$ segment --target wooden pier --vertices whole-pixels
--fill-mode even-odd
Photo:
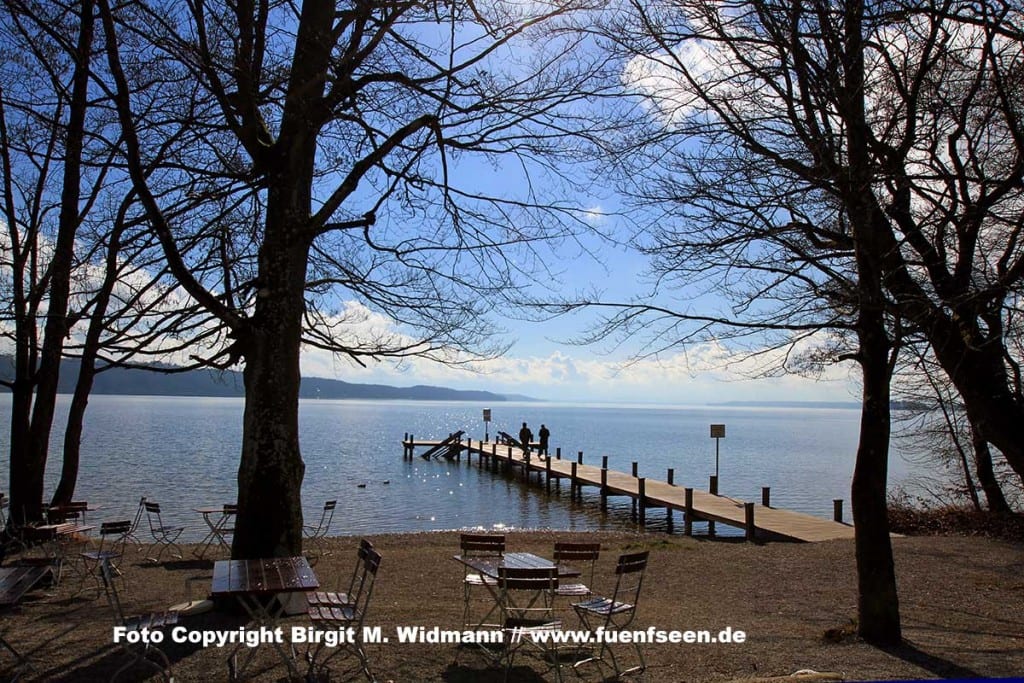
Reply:
[[[475,454],[479,466],[495,472],[517,470],[528,484],[532,476],[550,492],[552,483],[568,480],[572,499],[581,498],[583,486],[599,488],[601,510],[605,510],[609,496],[624,496],[632,499],[638,522],[642,526],[646,524],[648,510],[655,508],[665,509],[671,530],[674,510],[683,513],[684,534],[691,535],[693,521],[707,521],[709,534],[714,535],[716,522],[743,529],[747,540],[784,540],[808,542],[853,538],[853,526],[842,523],[842,500],[834,500],[834,519],[830,520],[770,506],[770,489],[762,488],[762,502],[758,504],[717,494],[717,480],[712,475],[708,492],[674,485],[674,471],[670,468],[664,481],[638,476],[638,464],[634,461],[631,474],[608,469],[605,455],[600,467],[585,464],[582,451],[578,452],[575,458],[563,459],[560,448],[548,457],[539,456],[535,448],[529,456],[520,446],[462,438],[462,431],[441,440],[418,440],[408,433],[402,441],[404,458],[413,459],[417,447],[426,447],[425,458],[461,459],[464,454],[470,464]]]

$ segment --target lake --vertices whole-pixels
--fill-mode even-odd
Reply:
[[[726,424],[726,437],[720,441],[720,493],[760,502],[761,487],[770,485],[773,505],[831,518],[835,498],[844,498],[846,519],[850,519],[849,492],[858,432],[859,410],[712,406],[659,406],[543,403],[503,403],[304,400],[300,410],[301,445],[306,466],[303,500],[307,523],[316,523],[325,500],[338,499],[333,534],[366,534],[470,528],[539,528],[571,530],[633,528],[628,498],[610,498],[608,514],[599,512],[597,489],[585,489],[583,505],[569,503],[567,482],[559,495],[547,496],[540,488],[456,462],[403,460],[401,441],[407,431],[419,438],[441,438],[461,429],[476,438],[483,437],[482,407],[492,408],[491,439],[499,429],[515,435],[524,419],[536,435],[542,421],[551,431],[551,448],[561,447],[564,458],[583,450],[586,463],[597,464],[607,454],[610,468],[629,472],[633,461],[638,462],[640,476],[665,480],[667,468],[674,468],[677,485],[706,489],[715,468],[715,441],[708,436],[710,423]],[[241,399],[96,395],[91,400],[83,437],[81,470],[75,498],[103,507],[92,519],[131,518],[142,495],[162,503],[167,521],[190,527],[183,539],[198,540],[206,527],[194,508],[234,501],[243,405]],[[62,397],[48,468],[48,496],[59,478],[62,432],[69,397]],[[0,396],[0,480],[7,483],[10,395]],[[890,483],[905,483],[921,468],[894,454],[890,465]],[[663,511],[649,513],[649,528],[665,528]]]

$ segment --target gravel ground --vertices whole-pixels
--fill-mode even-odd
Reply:
[[[554,540],[595,540],[603,543],[595,583],[598,590],[610,587],[616,555],[648,548],[652,554],[634,629],[744,631],[747,639],[741,644],[650,644],[643,647],[648,663],[647,682],[712,681],[785,676],[804,669],[841,674],[847,681],[1024,675],[1024,545],[979,538],[951,537],[894,538],[905,645],[887,651],[865,644],[852,635],[856,613],[856,579],[852,541],[811,544],[714,542],[655,534],[539,532],[509,532],[508,549],[550,555]],[[33,591],[18,609],[4,615],[0,624],[4,637],[29,656],[35,668],[24,679],[51,681],[107,681],[126,660],[123,651],[112,643],[113,612],[93,584],[70,577],[59,586]],[[463,567],[450,558],[459,551],[456,533],[379,535],[371,539],[384,558],[366,625],[380,625],[385,636],[399,626],[461,628]],[[446,681],[452,683],[504,680],[504,672],[492,668],[476,648],[395,642],[368,646],[377,681]],[[187,559],[155,566],[144,563],[139,552],[127,564],[126,612],[134,613],[165,608],[186,599],[186,578],[209,576],[213,562]],[[225,650],[166,642],[162,647],[171,658],[176,681],[215,681],[228,679]],[[328,540],[329,552],[314,567],[323,586],[349,577],[358,539],[342,537]],[[213,612],[181,620],[192,631],[237,629],[246,623],[242,616]],[[261,648],[251,669],[251,680],[284,681],[287,672],[270,648]],[[521,658],[508,680],[537,681],[553,679],[539,660]],[[118,680],[144,680],[152,673],[136,665]],[[200,578],[192,583],[193,597],[204,597],[210,581]],[[583,667],[580,680],[599,680],[597,667]],[[0,674],[11,675],[9,652],[1,652]],[[285,626],[304,626],[305,616],[286,619]],[[566,615],[567,628],[576,626],[572,612]]]

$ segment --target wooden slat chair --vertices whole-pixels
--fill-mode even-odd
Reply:
[[[181,559],[183,554],[176,542],[178,538],[184,530],[185,526],[167,526],[162,519],[161,508],[159,504],[145,499],[143,503],[147,517],[151,535],[154,541],[150,548],[160,547],[159,553],[154,557],[147,558],[154,562],[159,562],[165,552],[173,548],[172,556]]]
[[[554,560],[557,566],[567,565],[582,569],[589,562],[589,570],[584,572],[587,582],[560,583],[556,592],[556,596],[580,598],[591,595],[592,591],[590,587],[593,583],[595,566],[600,554],[600,543],[557,542],[554,545]]]
[[[365,559],[374,548],[372,543],[365,539],[361,539],[357,553],[357,560],[353,566],[353,570],[347,585],[339,584],[337,591],[320,591],[308,592],[306,596],[308,605],[322,605],[339,607],[354,604],[361,587],[361,582],[365,577]]]
[[[320,556],[328,554],[324,541],[329,531],[332,522],[336,507],[337,500],[327,500],[323,507],[320,519],[317,525],[304,525],[303,532],[305,537],[314,550],[305,554],[310,564],[314,565]]]
[[[464,557],[474,556],[499,558],[504,555],[506,544],[506,537],[502,534],[471,534],[463,533],[460,537],[460,554]],[[483,624],[498,607],[492,603],[491,608],[481,620],[471,622],[470,617],[472,594],[472,589],[497,585],[497,580],[473,571],[465,565],[463,582],[464,592],[464,613],[463,624],[467,627]],[[491,590],[488,590],[488,599],[491,600]]]
[[[173,611],[157,612],[137,616],[125,617],[114,580],[114,571],[108,559],[100,562],[100,573],[109,604],[114,614],[115,626],[125,627],[130,634],[147,630],[152,631],[176,624],[178,620],[178,613]],[[109,680],[113,682],[124,672],[136,664],[143,664],[154,669],[169,683],[173,683],[173,674],[170,661],[164,652],[149,642],[134,644],[128,643],[126,639],[121,639],[120,644],[131,660],[122,665]],[[157,662],[149,657],[156,656]]]
[[[99,532],[99,544],[96,549],[79,553],[84,564],[83,581],[90,576],[95,579],[98,590],[102,591],[103,587],[100,569],[101,563],[107,562],[111,568],[112,574],[121,578],[124,585],[124,575],[120,568],[120,564],[125,552],[128,535],[131,530],[132,521],[126,520],[102,523]]]
[[[357,577],[348,595],[349,601],[345,604],[310,604],[307,610],[314,628],[340,633],[344,631],[353,635],[351,639],[346,638],[334,647],[329,647],[323,639],[311,652],[307,652],[309,663],[306,679],[312,681],[316,671],[319,679],[329,680],[328,662],[339,656],[351,656],[355,658],[352,667],[342,673],[340,680],[347,680],[361,672],[370,682],[375,680],[370,669],[369,659],[363,644],[363,626],[373,593],[373,589],[381,561],[381,555],[371,547],[361,546],[358,553]],[[325,648],[329,653],[325,658],[319,659]]]
[[[595,634],[599,628],[606,632],[625,630],[634,620],[649,556],[648,551],[620,555],[617,562],[615,587],[611,597],[594,596],[573,606],[585,628]],[[610,664],[616,679],[628,674],[641,674],[646,670],[646,663],[639,643],[631,640],[639,664],[625,669],[606,638],[602,640],[597,654],[576,663],[575,668],[591,663]]]
[[[554,599],[558,584],[558,567],[538,567],[519,568],[499,567],[497,584],[504,636],[505,681],[509,677],[517,654],[524,650],[537,650],[555,673],[556,680],[561,681],[559,654],[559,645],[550,638],[534,642],[534,633],[541,631],[555,632],[561,629],[561,621],[556,618],[554,612]]]

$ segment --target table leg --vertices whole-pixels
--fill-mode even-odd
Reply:
[[[277,628],[279,619],[283,611],[283,607],[280,600],[269,598],[266,604],[260,597],[243,594],[238,594],[237,599],[257,627],[273,631]],[[232,651],[228,659],[229,677],[234,680],[241,676],[254,657],[257,647],[251,647],[240,667],[236,663],[238,650],[246,645],[240,642]],[[289,640],[289,653],[285,650],[282,643],[278,642],[275,637],[270,643],[278,653],[280,659],[286,666],[291,676],[297,679],[300,675],[295,660],[295,653]],[[275,602],[279,603],[277,609],[270,608]]]

